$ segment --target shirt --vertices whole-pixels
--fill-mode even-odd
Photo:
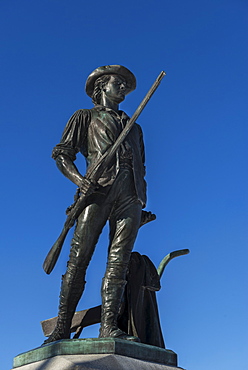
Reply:
[[[73,161],[75,161],[77,152],[81,152],[86,157],[87,171],[89,171],[99,159],[114,143],[126,124],[129,118],[124,111],[117,111],[98,105],[90,109],[81,109],[75,112],[69,120],[65,128],[60,142],[53,150],[52,156],[55,160],[60,154],[68,156]],[[146,200],[146,183],[144,179],[145,173],[145,168],[144,163],[145,159],[143,137],[141,127],[135,123],[131,130],[117,151],[111,162],[104,170],[98,182],[102,186],[107,186],[112,184],[116,177],[120,168],[120,162],[122,158],[129,158],[132,162],[132,166],[136,191],[138,198],[145,207]]]

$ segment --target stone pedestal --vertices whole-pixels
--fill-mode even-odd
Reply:
[[[13,370],[84,370],[92,369],[107,370],[134,370],[138,369],[149,370],[177,370],[177,355],[172,351],[153,346],[143,344],[124,340],[111,338],[97,339],[79,339],[63,340],[51,343],[21,354],[14,358]]]

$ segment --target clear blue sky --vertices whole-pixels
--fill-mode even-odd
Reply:
[[[248,68],[247,34],[248,28],[248,5],[246,0],[130,1],[118,2],[111,0],[93,2],[76,0],[0,0],[1,84],[1,235],[1,323],[0,370],[11,369],[13,356],[39,346],[44,340],[39,321],[56,316],[61,276],[64,272],[69,251],[69,237],[54,272],[48,276],[42,271],[42,264],[47,252],[57,237],[65,219],[64,209],[72,202],[75,189],[74,185],[61,175],[50,156],[52,148],[59,140],[65,124],[72,113],[80,108],[88,108],[93,105],[84,91],[84,83],[89,73],[98,66],[109,64],[121,64],[133,71],[137,78],[137,90],[128,96],[121,108],[131,115],[160,71],[164,69],[168,74],[137,122],[142,125],[146,144],[148,195],[148,209],[157,214],[157,220],[141,229],[134,249],[150,257],[156,266],[168,252],[189,247],[191,254],[173,260],[165,271],[162,281],[162,289],[157,295],[163,331],[167,347],[178,353],[180,366],[189,370],[228,370],[248,368],[247,355],[248,336],[247,319],[247,223],[248,219],[247,130],[248,107],[247,102]],[[104,230],[87,275],[87,288],[78,309],[82,309],[100,304],[100,286],[105,267],[108,230]],[[84,336],[98,336],[98,326],[84,331]],[[85,172],[84,161],[79,155],[77,164],[81,171]]]

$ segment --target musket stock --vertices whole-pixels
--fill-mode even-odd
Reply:
[[[50,274],[54,267],[56,263],[61,252],[64,241],[69,231],[69,228],[65,229],[65,227],[64,227],[60,235],[56,241],[53,245],[46,257],[45,262],[44,260],[43,267],[44,271],[48,274]]]
[[[67,235],[69,231],[73,226],[76,220],[85,207],[87,194],[85,195],[82,194],[79,198],[74,206],[68,215],[64,225],[61,233],[56,241],[53,245],[46,257],[44,261],[43,266],[44,271],[48,274],[50,274],[54,267],[56,263],[62,249],[63,244]]]
[[[154,93],[155,92],[166,73],[162,71],[157,78],[140,104],[133,115],[128,122],[120,134],[116,141],[108,151],[104,153],[97,163],[88,171],[85,177],[93,183],[97,184],[98,181],[102,174],[104,170],[108,165],[111,161],[117,150],[128,134],[132,128],[135,122]],[[82,194],[77,201],[74,207],[73,207],[68,215],[62,231],[59,237],[50,250],[43,264],[43,268],[46,273],[50,274],[54,267],[56,263],[62,248],[65,239],[70,229],[74,224],[76,220],[84,208],[86,203],[86,199],[89,194]]]

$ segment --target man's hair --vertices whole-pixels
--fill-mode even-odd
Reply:
[[[100,104],[101,100],[101,97],[102,91],[105,85],[107,84],[111,77],[111,75],[104,75],[100,77],[95,81],[94,88],[92,96],[92,100],[93,104]]]

